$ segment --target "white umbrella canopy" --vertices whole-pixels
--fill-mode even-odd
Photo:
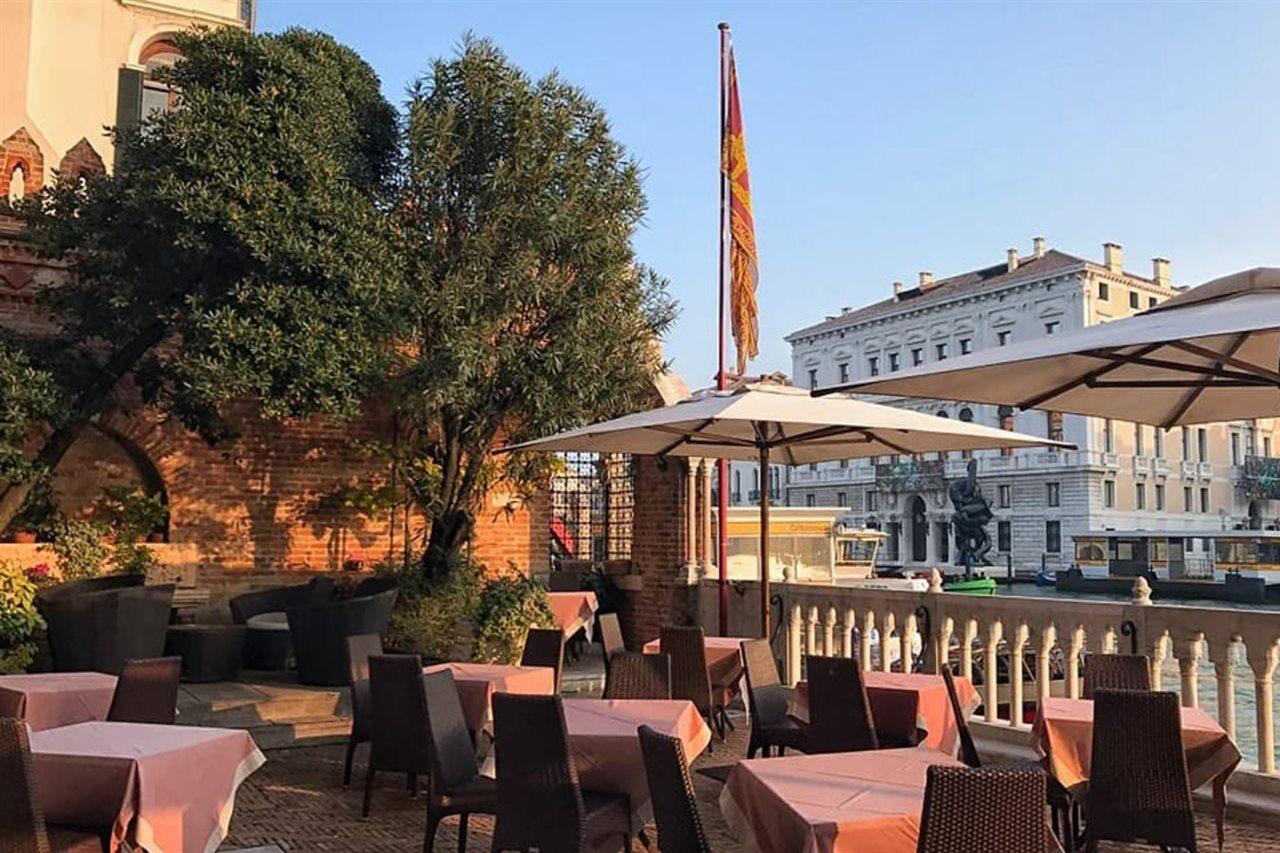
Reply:
[[[576,451],[757,460],[760,468],[761,534],[760,550],[762,637],[769,637],[769,463],[776,462],[792,465],[831,460],[918,453],[1040,446],[1074,447],[1061,442],[843,397],[813,398],[807,391],[775,383],[745,383],[729,390],[704,392],[677,403],[504,448],[500,451]]]
[[[888,376],[817,391],[818,395],[839,391],[967,401],[1053,410],[1149,423],[1166,428],[1188,424],[1280,415],[1280,268],[1255,268],[1217,279],[1183,293],[1139,315],[1066,333],[992,349]]]

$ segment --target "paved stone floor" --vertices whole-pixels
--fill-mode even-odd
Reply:
[[[326,746],[269,751],[267,765],[247,780],[238,796],[231,833],[224,850],[276,845],[287,853],[308,853],[312,851],[351,851],[355,853],[387,853],[420,849],[425,818],[423,802],[411,798],[403,785],[403,777],[386,779],[376,790],[372,817],[366,821],[360,815],[363,746],[357,758],[356,781],[348,791],[340,785],[343,753],[342,747]],[[702,817],[714,850],[726,853],[743,849],[729,834],[717,807],[721,784],[701,774],[693,774]],[[1280,853],[1280,831],[1237,822],[1228,824],[1225,850],[1249,853]],[[745,754],[745,720],[738,720],[738,731],[695,762],[695,769],[730,763]],[[479,814],[471,820],[469,849],[488,851],[492,823]],[[457,850],[456,820],[450,819],[442,826],[436,841],[436,850]],[[1215,850],[1211,818],[1202,814],[1199,821],[1202,850]],[[1114,845],[1101,848],[1110,851],[1152,849]]]

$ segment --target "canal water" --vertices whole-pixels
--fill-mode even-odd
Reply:
[[[1234,663],[1237,744],[1244,756],[1241,767],[1257,769],[1256,706],[1253,674],[1245,659],[1243,646],[1237,645],[1233,651]],[[998,586],[996,595],[1007,596],[1105,601],[1112,602],[1125,599],[1119,596],[1060,592],[1052,587],[1041,587],[1028,583]],[[1199,706],[1212,716],[1217,717],[1217,683],[1213,664],[1207,660],[1207,648],[1202,651],[1197,691]],[[1222,609],[1262,610],[1277,613],[1280,619],[1280,605],[1272,604],[1249,605],[1210,600],[1158,600],[1159,605]],[[1162,666],[1162,689],[1180,691],[1180,676],[1177,662],[1170,651]],[[1273,689],[1273,704],[1280,710],[1280,682]],[[1280,714],[1276,714],[1275,727],[1275,742],[1280,743]]]

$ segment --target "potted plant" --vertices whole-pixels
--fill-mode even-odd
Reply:
[[[527,631],[535,627],[549,628],[557,626],[545,588],[532,578],[524,575],[511,565],[506,572],[488,581],[481,592],[475,613],[475,660],[488,663],[514,664],[519,661]]]
[[[23,569],[12,563],[0,562],[0,674],[23,672],[35,658],[37,647],[32,638],[36,631],[44,627],[44,623],[35,606],[36,585]]]
[[[56,517],[52,490],[47,477],[42,477],[28,493],[21,507],[9,525],[9,540],[15,543],[28,544],[36,542],[39,534],[46,530]]]

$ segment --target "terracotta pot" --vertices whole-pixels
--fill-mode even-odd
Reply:
[[[13,543],[20,544],[34,544],[37,540],[37,533],[27,530],[21,530],[13,533],[11,538]]]

